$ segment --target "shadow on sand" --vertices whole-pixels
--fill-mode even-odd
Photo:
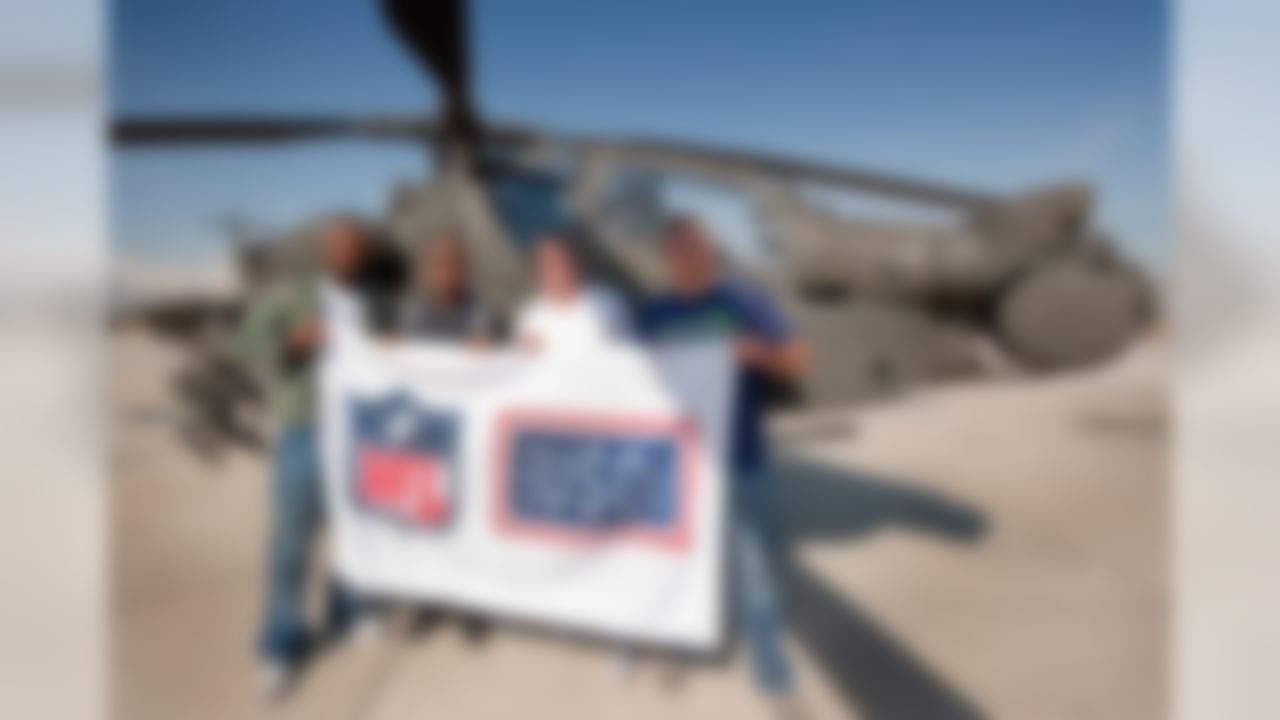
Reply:
[[[785,593],[790,630],[819,663],[849,709],[870,720],[977,720],[985,716],[967,699],[914,656],[852,601],[804,566],[793,552],[782,552],[776,569]],[[983,537],[988,522],[979,510],[924,489],[909,480],[833,467],[792,455],[780,458],[775,470],[775,494],[790,551],[810,541],[852,541],[889,528],[925,534],[946,542],[971,543]],[[242,399],[257,399],[253,388],[223,366],[204,366],[179,375],[172,384],[181,401],[197,409],[195,422],[186,427],[181,437],[200,458],[217,461],[229,448],[264,449],[264,439],[236,410]]]
[[[871,720],[898,720],[919,718],[931,720],[975,720],[985,715],[910,653],[860,608],[805,567],[792,551],[780,555],[777,574],[785,589],[788,619],[793,634],[821,665],[846,706]],[[906,481],[835,468],[794,457],[780,458],[774,479],[789,549],[811,540],[851,540],[888,527],[923,533],[948,542],[969,543],[983,537],[987,523],[984,514]]]

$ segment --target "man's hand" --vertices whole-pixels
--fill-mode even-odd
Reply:
[[[753,336],[741,335],[734,339],[734,353],[739,362],[744,365],[756,367],[765,364],[770,353],[769,346]]]
[[[319,322],[313,319],[296,322],[290,329],[286,337],[286,348],[293,353],[310,353],[319,347],[323,339],[323,333]]]
[[[751,367],[782,379],[791,379],[804,372],[808,362],[808,354],[806,348],[795,340],[790,340],[779,343],[767,343],[754,336],[742,335],[736,338],[733,345],[736,358],[745,366]]]

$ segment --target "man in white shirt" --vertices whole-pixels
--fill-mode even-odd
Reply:
[[[534,264],[537,286],[536,294],[520,309],[516,323],[516,340],[522,347],[551,352],[580,351],[630,334],[631,324],[627,311],[618,296],[605,288],[585,285],[571,247],[563,237],[550,233],[539,240],[534,249]]]
[[[537,352],[554,353],[588,352],[602,344],[632,335],[633,324],[625,306],[616,294],[605,288],[585,284],[572,249],[567,240],[560,235],[546,234],[536,242],[533,258],[537,289],[534,296],[527,301],[518,314],[515,326],[515,338],[518,345]],[[616,650],[615,659],[620,675],[630,674],[636,655],[630,646],[621,643]]]

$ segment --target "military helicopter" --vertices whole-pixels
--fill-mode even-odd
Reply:
[[[111,136],[120,148],[186,143],[281,143],[354,137],[421,144],[434,154],[436,170],[430,181],[396,188],[379,224],[384,259],[400,267],[433,232],[454,231],[469,246],[480,300],[501,311],[510,311],[531,286],[526,254],[533,239],[549,227],[567,227],[590,270],[638,297],[660,284],[657,239],[662,221],[661,192],[664,184],[690,180],[728,189],[749,201],[763,240],[749,253],[726,245],[726,262],[776,293],[813,350],[813,368],[801,384],[782,393],[793,402],[818,407],[860,401],[953,378],[979,375],[999,366],[1044,373],[1081,367],[1116,355],[1156,314],[1153,290],[1141,271],[1090,225],[1092,190],[1082,183],[1061,183],[1011,197],[877,172],[665,139],[582,136],[484,120],[473,103],[465,1],[382,0],[381,9],[393,32],[440,87],[441,107],[436,117],[124,117],[114,120]],[[251,289],[301,263],[314,227],[303,227],[288,237],[261,239],[242,248],[239,264]],[[948,223],[903,223],[852,217],[814,199],[814,188],[914,205],[949,215]],[[235,314],[218,307],[218,319]],[[206,401],[222,391],[205,389]]]

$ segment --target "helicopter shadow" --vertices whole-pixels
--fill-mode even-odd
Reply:
[[[791,631],[821,666],[846,706],[871,720],[926,718],[933,720],[977,720],[986,716],[969,700],[916,657],[856,603],[802,564],[794,552],[782,551],[777,558],[777,573],[786,598],[786,612]],[[857,540],[884,528],[904,529],[955,543],[973,543],[985,535],[988,520],[981,511],[899,479],[835,467],[789,455],[778,460],[774,478],[785,548],[796,548],[808,541]]]

